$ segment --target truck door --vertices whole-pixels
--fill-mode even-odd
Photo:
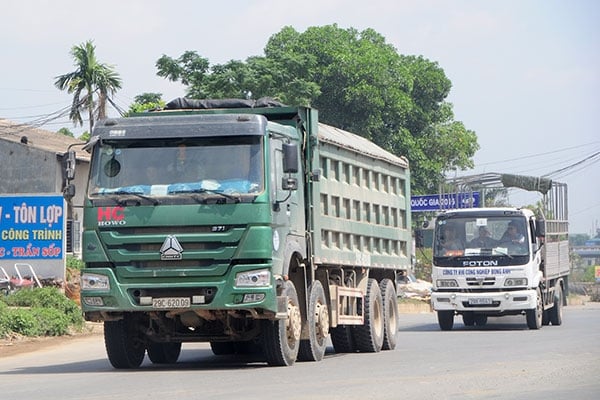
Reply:
[[[285,174],[283,167],[283,152],[282,147],[283,139],[280,135],[276,135],[270,139],[269,162],[270,198],[272,209],[273,221],[274,261],[286,262],[290,252],[294,250],[300,251],[305,257],[305,220],[303,200],[304,196],[304,190],[301,170],[292,174]],[[283,185],[283,179],[289,176],[296,178],[298,183],[296,190],[284,190]],[[300,170],[303,165],[299,165]]]

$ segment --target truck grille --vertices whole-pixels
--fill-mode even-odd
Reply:
[[[472,286],[479,286],[477,287],[486,286],[492,286],[496,283],[495,277],[486,277],[482,278],[468,277],[466,280],[467,285]]]

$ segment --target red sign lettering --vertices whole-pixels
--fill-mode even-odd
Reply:
[[[105,208],[100,207],[98,208],[97,221],[122,221],[124,218],[124,208],[120,206],[115,207],[103,207]]]

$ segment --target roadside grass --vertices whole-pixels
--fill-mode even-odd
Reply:
[[[0,297],[0,338],[8,338],[16,335],[29,336],[59,336],[69,334],[72,330],[81,331],[84,326],[84,321],[80,307],[55,287],[47,287],[43,288],[22,289],[6,296]]]

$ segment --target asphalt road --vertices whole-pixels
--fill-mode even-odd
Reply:
[[[87,399],[128,399],[245,399],[345,399],[593,399],[600,398],[600,303],[589,303],[584,306],[572,306],[564,308],[564,324],[558,327],[546,326],[538,331],[527,330],[524,317],[489,318],[488,326],[465,328],[457,317],[454,331],[442,332],[438,329],[435,313],[401,314],[400,345],[396,350],[372,354],[334,354],[331,347],[322,362],[316,363],[297,363],[292,367],[273,368],[258,360],[214,356],[207,344],[184,344],[181,359],[176,365],[154,366],[146,359],[140,371],[117,371],[112,369],[105,356],[102,337],[98,335],[72,339],[55,346],[45,346],[33,352],[0,357],[0,400],[35,399]]]

